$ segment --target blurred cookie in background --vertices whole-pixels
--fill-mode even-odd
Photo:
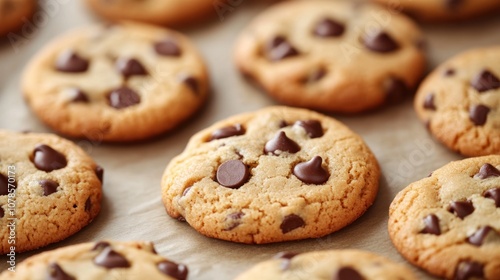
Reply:
[[[0,0],[0,36],[6,35],[10,32],[15,31],[22,27],[23,24],[28,21],[33,14],[36,8],[37,4],[37,0]]]

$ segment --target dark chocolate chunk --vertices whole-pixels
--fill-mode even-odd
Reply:
[[[115,251],[109,246],[108,246],[103,249],[101,253],[94,258],[94,262],[96,265],[104,267],[109,269],[118,268],[125,268],[130,267],[130,264],[128,260],[123,256],[119,253]]]
[[[282,60],[286,58],[293,57],[299,55],[299,52],[282,36],[275,36],[268,44],[266,50],[268,59],[273,62]]]
[[[179,77],[179,81],[185,85],[196,95],[199,93],[199,84],[198,80],[194,77],[189,75],[182,75]]]
[[[493,199],[495,203],[496,207],[500,207],[500,188],[494,188],[486,191],[484,195],[485,198]]]
[[[487,163],[483,165],[482,165],[479,171],[476,175],[478,178],[482,179],[486,179],[492,177],[499,177],[500,175],[500,170],[499,170],[495,167],[492,165],[488,163]]]
[[[300,151],[300,147],[296,142],[291,139],[287,137],[284,131],[281,131],[276,134],[274,138],[268,141],[265,145],[264,151],[267,155],[267,153],[271,153],[275,155],[279,155],[282,152],[295,153],[299,151]]]
[[[245,132],[245,130],[241,124],[235,124],[234,126],[230,126],[219,129],[212,132],[211,136],[210,141],[218,139],[228,138],[229,137],[243,135]]]
[[[162,41],[154,43],[154,48],[157,54],[165,56],[173,56],[177,57],[181,55],[182,52],[176,41],[172,39],[168,38]]]
[[[471,86],[476,89],[479,93],[482,93],[487,91],[496,89],[500,88],[500,80],[491,72],[487,70],[483,70],[483,71],[473,78],[471,82]]]
[[[436,107],[434,101],[434,95],[433,93],[429,93],[426,97],[424,101],[423,107],[426,109],[435,111],[436,109]]]
[[[62,154],[47,145],[40,144],[35,147],[33,154],[33,162],[36,168],[43,171],[48,172],[66,167],[67,163],[66,157]]]
[[[126,79],[130,77],[130,76],[139,75],[147,75],[147,72],[143,65],[136,59],[132,58],[119,58],[116,63],[116,68]]]
[[[490,112],[490,108],[484,105],[479,104],[481,105],[475,105],[470,108],[469,115],[470,119],[475,125],[480,126],[484,125],[486,123],[488,114]]]
[[[0,206],[0,218],[3,218],[5,214],[5,213],[4,209]]]
[[[223,230],[228,231],[229,231],[235,228],[241,224],[241,219],[244,215],[244,213],[242,212],[236,212],[228,215],[227,214],[226,220],[228,220],[230,225],[226,228]]]
[[[56,70],[63,72],[74,73],[78,73],[87,71],[89,64],[88,60],[81,57],[75,52],[72,50],[67,50],[62,53],[58,56],[55,66]]]
[[[320,121],[314,120],[308,120],[302,121],[304,120],[299,120],[294,123],[294,125],[302,127],[310,138],[317,138],[323,136],[323,129]]]
[[[85,210],[86,212],[90,212],[92,204],[91,203],[91,197],[89,196],[86,201],[85,204]]]
[[[99,241],[101,242],[97,242],[92,249],[92,251],[97,251],[102,250],[107,247],[109,247],[112,245],[108,242],[104,241]]]
[[[389,77],[384,84],[384,88],[386,93],[386,102],[394,104],[402,101],[406,98],[405,97],[410,95],[410,90],[406,84],[402,79],[394,77]]]
[[[223,186],[226,187],[235,189],[240,187],[247,182],[250,174],[248,168],[242,161],[238,160],[230,160],[225,162],[218,167],[216,176],[217,178],[217,182]]]
[[[56,192],[58,187],[59,187],[59,183],[55,181],[49,179],[38,181],[43,190],[43,195],[46,196]]]
[[[164,261],[160,262],[157,266],[160,271],[166,275],[178,280],[183,280],[187,279],[188,271],[188,267],[182,264],[178,264],[167,260]]]
[[[290,214],[290,215],[284,217],[283,221],[280,226],[280,228],[283,234],[285,234],[298,228],[306,226],[305,225],[305,223],[303,219],[299,216],[294,214]]]
[[[313,31],[313,34],[319,37],[335,37],[339,36],[343,34],[345,30],[345,26],[342,24],[336,21],[329,18],[325,18],[323,19],[317,23]]]
[[[103,182],[104,170],[101,166],[97,165],[95,169],[95,173],[101,183]]]
[[[423,218],[424,222],[425,228],[420,232],[426,234],[440,235],[441,233],[441,231],[438,217],[434,214],[430,214]]]
[[[383,31],[379,31],[377,32],[367,32],[363,38],[363,42],[366,47],[371,50],[375,52],[386,53],[396,51],[399,47],[398,43],[387,33]]]
[[[489,226],[484,226],[480,228],[475,232],[475,233],[467,238],[468,243],[472,244],[476,246],[481,246],[484,242],[489,234],[492,233],[496,233],[495,229]]]
[[[67,96],[69,101],[76,103],[88,103],[89,101],[87,94],[80,89],[76,88],[71,88],[66,91]]]
[[[117,109],[121,109],[129,107],[140,103],[140,96],[133,90],[127,87],[123,86],[112,91],[108,96],[109,105]]]
[[[473,213],[475,209],[471,201],[455,201],[450,203],[449,210],[452,214],[453,213],[460,218],[463,219],[467,216]]]
[[[296,165],[293,169],[293,174],[299,179],[303,182],[307,184],[321,184],[327,181],[330,175],[327,170],[322,167],[322,157],[316,156],[309,161],[300,163]]]
[[[338,271],[336,280],[364,280],[365,278],[357,271],[354,268],[350,267],[343,267]]]
[[[55,263],[51,263],[48,268],[48,275],[47,279],[50,280],[76,280],[76,278],[66,273],[59,265]]]
[[[484,277],[484,268],[483,264],[471,261],[461,261],[456,267],[454,279],[457,280],[468,280],[472,278],[478,278],[483,279]]]
[[[8,177],[7,177],[0,173],[0,195],[7,195],[8,193],[9,188]]]

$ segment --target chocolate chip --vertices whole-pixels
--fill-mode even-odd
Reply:
[[[305,223],[303,219],[299,216],[294,214],[290,214],[290,215],[284,217],[283,221],[280,226],[280,228],[283,234],[285,234],[298,228],[306,226],[305,225]]]
[[[0,218],[3,218],[5,214],[5,213],[4,209],[0,206]]]
[[[493,199],[495,203],[496,207],[500,207],[500,188],[492,188],[494,189],[490,189],[485,192],[484,197],[489,199]]]
[[[172,39],[168,38],[162,41],[154,43],[154,48],[157,54],[165,56],[175,56],[177,57],[181,55],[181,50],[178,45],[177,42]]]
[[[365,278],[357,271],[351,267],[343,267],[338,271],[336,280],[364,280]]]
[[[74,103],[88,103],[89,101],[89,99],[86,93],[81,90],[77,88],[71,88],[66,91],[67,99]]]
[[[228,138],[229,137],[242,135],[246,132],[245,131],[244,127],[240,124],[236,124],[233,126],[229,126],[219,129],[218,129],[211,133],[210,141],[218,139]]]
[[[90,212],[91,208],[91,197],[89,196],[86,201],[85,204],[85,210],[86,212]]]
[[[482,165],[479,171],[476,175],[478,178],[482,179],[486,179],[492,177],[499,177],[500,175],[500,170],[499,170],[495,167],[492,165],[488,163],[487,163],[483,165]]]
[[[454,69],[450,68],[446,69],[443,73],[443,76],[446,77],[451,77],[455,75],[456,71]]]
[[[218,183],[225,187],[237,189],[247,182],[249,176],[249,172],[248,168],[242,161],[238,160],[230,160],[225,162],[218,167],[216,176]]]
[[[274,62],[277,61],[287,58],[299,55],[299,52],[282,36],[276,36],[270,41],[269,42],[267,46],[267,56],[269,60]]]
[[[186,188],[186,190],[185,188],[182,194],[182,196],[186,196],[189,191],[191,190],[192,186],[189,187]]]
[[[327,181],[329,177],[329,172],[322,167],[322,159],[320,156],[316,156],[309,161],[300,163],[296,165],[293,169],[293,174],[299,179],[303,182],[307,184],[321,184]]]
[[[436,109],[434,101],[434,95],[433,93],[429,93],[426,97],[424,101],[424,103],[423,107],[426,109],[435,111]]]
[[[182,216],[180,216],[176,219],[180,222],[186,222],[186,219]]]
[[[477,126],[481,126],[485,124],[487,120],[487,116],[490,111],[490,108],[484,105],[479,104],[481,105],[475,105],[470,108],[469,115],[470,120]]]
[[[280,252],[276,254],[273,258],[278,259],[291,259],[296,256],[300,254],[298,253],[293,252],[289,252],[285,251],[287,252]]]
[[[94,258],[94,262],[96,265],[104,267],[109,269],[118,268],[125,268],[130,267],[130,264],[128,260],[123,256],[119,253],[115,251],[109,246],[103,249],[101,253]]]
[[[8,193],[9,186],[8,185],[8,179],[7,177],[0,173],[0,195],[7,195]]]
[[[473,213],[475,209],[471,201],[455,201],[451,203],[449,207],[449,212],[453,213],[460,218],[463,219],[467,216]]]
[[[471,244],[475,245],[476,246],[481,246],[487,238],[488,234],[493,233],[495,233],[495,229],[489,226],[484,226],[480,228],[479,228],[475,233],[467,238],[467,241]]]
[[[33,154],[33,162],[36,168],[43,171],[48,172],[66,167],[67,163],[65,156],[47,145],[40,144],[35,147]]]
[[[46,196],[56,192],[58,187],[59,187],[59,183],[55,181],[49,179],[38,181],[43,190],[43,195]]]
[[[316,82],[323,78],[327,73],[327,72],[324,68],[320,68],[312,71],[309,76],[308,76],[304,79],[303,80],[304,83],[308,83],[311,84]]]
[[[281,120],[279,123],[278,127],[281,128],[283,128],[288,126],[288,124],[285,120]]]
[[[386,102],[394,104],[402,101],[410,94],[410,90],[404,81],[398,78],[394,77],[389,77],[389,78],[385,80],[384,87],[384,88],[386,95]]]
[[[94,170],[97,177],[102,184],[103,181],[104,170],[101,166],[97,165]]]
[[[483,93],[483,92],[500,88],[500,80],[491,72],[487,70],[483,70],[483,71],[473,78],[471,82],[471,86],[476,89],[479,93]]]
[[[310,138],[317,138],[323,136],[323,129],[320,121],[314,120],[299,120],[294,123],[294,126],[297,126],[302,127]]]
[[[138,75],[138,76],[143,75],[147,75],[147,72],[143,65],[136,59],[132,58],[119,58],[117,61],[115,66],[118,71],[127,79],[131,76]]]
[[[89,64],[88,60],[81,57],[75,52],[72,50],[67,50],[61,53],[57,59],[55,67],[57,71],[64,72],[75,73],[84,72],[88,70]]]
[[[457,9],[463,2],[463,0],[446,0],[445,2],[447,7],[449,8],[447,9],[453,10]]]
[[[363,42],[366,47],[371,50],[375,52],[385,53],[394,51],[398,49],[399,47],[398,43],[387,33],[383,31],[376,32],[367,32],[363,38]]]
[[[344,33],[345,29],[344,25],[336,21],[329,18],[325,18],[318,22],[315,27],[313,31],[313,34],[319,37],[336,37],[341,35]]]
[[[189,75],[182,75],[179,77],[179,81],[187,86],[193,93],[197,95],[199,92],[199,84],[198,80],[194,77]]]
[[[440,235],[441,233],[441,231],[438,217],[437,216],[433,214],[430,214],[423,218],[425,227],[424,228],[421,232],[422,233],[427,234]]]
[[[108,96],[109,105],[117,109],[121,109],[135,105],[140,103],[140,96],[133,90],[127,87],[123,86],[112,91]]]
[[[66,273],[59,265],[55,263],[51,263],[49,266],[48,276],[47,279],[52,280],[75,280],[76,278]]]
[[[275,136],[275,137],[268,141],[265,145],[264,151],[267,155],[267,153],[271,153],[275,155],[279,155],[283,152],[294,153],[300,151],[300,146],[294,141],[286,136],[286,133],[283,131],[279,131]]]
[[[104,241],[99,241],[101,242],[97,242],[91,250],[93,251],[97,251],[102,250],[105,248],[109,247],[112,245],[108,242]]]
[[[228,231],[232,230],[241,224],[241,219],[244,215],[244,213],[242,212],[237,212],[227,215],[226,220],[228,220],[230,224],[229,227],[228,227],[223,230]]]
[[[161,262],[157,264],[157,266],[160,271],[166,275],[175,278],[173,279],[183,280],[187,279],[188,271],[188,267],[182,264],[177,264],[173,262],[166,260]]]
[[[461,261],[457,266],[454,279],[457,280],[468,280],[472,278],[479,278],[483,279],[484,277],[484,270],[483,272],[484,267],[483,264],[471,261]]]

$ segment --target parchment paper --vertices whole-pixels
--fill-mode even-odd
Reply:
[[[432,170],[461,157],[433,140],[424,127],[417,119],[412,107],[412,101],[359,116],[335,116],[363,137],[378,159],[383,172],[379,194],[375,204],[358,220],[349,226],[324,238],[266,245],[243,245],[208,238],[199,234],[185,223],[179,222],[167,216],[160,199],[160,179],[163,171],[169,161],[183,150],[190,136],[214,122],[238,113],[255,110],[276,103],[240,77],[233,65],[231,56],[234,40],[241,29],[260,11],[269,5],[268,1],[244,1],[227,1],[227,3],[239,3],[231,10],[226,10],[219,19],[199,26],[183,30],[197,44],[205,58],[210,69],[213,92],[211,98],[197,116],[174,132],[148,142],[120,145],[76,140],[105,170],[103,207],[98,217],[88,226],[70,238],[37,251],[17,255],[17,263],[34,254],[67,245],[104,239],[129,240],[149,240],[154,242],[159,253],[175,261],[187,264],[189,268],[189,279],[232,279],[239,273],[258,262],[269,258],[279,251],[293,251],[300,252],[344,248],[358,248],[378,253],[399,262],[404,262],[392,245],[387,233],[388,206],[397,193],[411,182],[427,176]],[[13,45],[7,40],[0,41],[0,127],[15,130],[29,130],[37,132],[51,131],[38,120],[23,101],[20,92],[19,81],[21,71],[32,55],[55,36],[72,28],[100,21],[83,6],[83,1],[50,0],[43,3],[42,9],[48,15],[42,16],[29,28],[17,33],[22,39]],[[470,48],[495,44],[500,44],[500,14],[490,17],[458,24],[434,25],[429,24],[422,26],[428,37],[429,70],[453,55]],[[421,271],[414,268],[422,279],[434,279]],[[1,270],[8,268],[3,255],[0,265]]]

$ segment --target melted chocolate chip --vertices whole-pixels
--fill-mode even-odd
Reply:
[[[299,179],[303,182],[307,184],[321,184],[327,181],[330,175],[327,170],[322,167],[322,157],[316,156],[309,161],[300,163],[296,165],[293,169],[293,174]]]
[[[433,93],[429,93],[426,97],[424,101],[424,103],[423,107],[426,109],[435,111],[436,109],[436,107],[434,101],[434,95]]]
[[[7,177],[0,173],[0,195],[7,195],[8,193],[9,186],[8,185],[8,177]]]
[[[321,20],[321,21],[317,23],[313,31],[313,34],[319,37],[336,37],[341,35],[344,33],[345,29],[344,25],[334,20],[327,18],[326,18]]]
[[[276,36],[278,37],[275,37],[268,43],[267,48],[267,56],[269,60],[274,62],[282,60],[286,58],[293,57],[299,55],[299,53],[285,38],[281,36]]]
[[[5,213],[4,209],[0,206],[0,218],[3,218],[5,214]]]
[[[500,175],[500,170],[499,170],[495,167],[492,165],[488,163],[487,163],[482,166],[481,167],[479,171],[476,175],[478,178],[482,179],[486,179],[492,177],[499,177]]]
[[[384,87],[386,94],[386,102],[394,104],[402,101],[410,94],[410,90],[404,81],[398,78],[394,77],[389,77],[386,81],[385,80]]]
[[[476,105],[471,107],[469,113],[469,117],[470,119],[475,125],[480,126],[484,125],[486,123],[488,114],[490,112],[490,108],[484,105],[479,104],[481,105]]]
[[[132,58],[119,58],[116,63],[116,68],[126,79],[132,76],[137,75],[147,75],[147,72],[143,65],[136,59]]]
[[[55,67],[58,71],[62,72],[75,73],[86,72],[89,66],[89,61],[81,57],[75,52],[71,50],[67,50],[60,54],[57,59]]]
[[[140,103],[140,96],[133,90],[127,87],[123,86],[112,91],[108,96],[108,101],[110,106],[117,109],[121,109],[129,107]]]
[[[376,52],[385,53],[394,51],[398,49],[399,47],[398,43],[387,33],[383,31],[380,31],[375,33],[371,32],[367,33],[363,38],[363,42],[366,47],[370,50]]]
[[[193,93],[197,95],[199,92],[199,84],[198,80],[194,77],[189,75],[181,75],[179,79],[179,81],[188,87]]]
[[[57,188],[59,187],[59,183],[55,181],[48,179],[47,180],[43,180],[39,181],[39,183],[43,190],[43,195],[46,196],[47,196],[53,193],[57,192]]]
[[[484,278],[484,268],[483,264],[471,261],[461,261],[457,266],[454,279],[457,280],[468,280],[475,277],[480,278]]]
[[[449,210],[452,214],[453,213],[460,218],[463,219],[467,216],[473,213],[475,209],[471,201],[455,201],[450,203]]]
[[[267,153],[271,153],[275,155],[279,155],[283,152],[294,153],[300,151],[300,147],[296,142],[291,139],[287,137],[284,131],[281,131],[276,134],[274,138],[268,141],[265,145],[264,151],[267,155]]]
[[[81,90],[77,88],[71,88],[66,91],[66,94],[69,100],[74,103],[88,103],[89,101],[89,99],[86,93]]]
[[[492,188],[494,189],[490,189],[485,192],[484,197],[489,199],[493,199],[495,203],[496,207],[500,207],[500,188]]]
[[[425,227],[424,228],[421,232],[422,233],[427,234],[440,235],[441,233],[441,231],[438,217],[437,216],[433,214],[430,214],[423,218]]]
[[[211,134],[210,141],[218,139],[228,138],[229,137],[243,135],[245,132],[245,130],[241,124],[235,124],[234,126],[230,126],[226,127],[216,130]]]
[[[101,242],[97,242],[91,250],[94,251],[98,251],[102,250],[107,247],[109,247],[112,245],[108,242],[104,241],[99,241]]]
[[[188,267],[182,264],[177,264],[173,262],[166,260],[161,262],[157,264],[157,266],[160,271],[166,275],[178,280],[183,280],[187,279],[188,271]]]
[[[223,186],[226,187],[235,189],[240,187],[248,181],[249,176],[249,172],[248,168],[242,161],[238,160],[230,160],[225,162],[218,167],[216,176],[217,178],[217,182]]]
[[[177,42],[169,38],[166,39],[162,41],[154,43],[154,48],[157,54],[165,56],[176,56],[176,57],[180,56],[182,52],[177,43]]]
[[[75,280],[76,278],[66,273],[58,264],[54,263],[53,263],[49,265],[48,277],[46,278],[49,280]]]
[[[291,252],[280,252],[276,254],[273,258],[278,259],[291,259],[296,256],[300,254],[299,253]]]
[[[47,145],[40,144],[35,147],[33,154],[33,162],[36,168],[43,171],[48,172],[66,167],[67,163],[66,157],[62,154]]]
[[[101,183],[103,182],[104,170],[101,166],[97,165],[95,169],[95,173],[97,177]]]
[[[323,136],[323,129],[320,121],[314,120],[308,120],[302,121],[304,120],[299,120],[294,123],[294,126],[298,126],[302,127],[310,138],[317,138]]]
[[[298,228],[306,226],[304,221],[300,216],[293,214],[292,214],[285,217],[284,217],[283,221],[280,226],[280,228],[283,234],[285,234]]]
[[[241,219],[244,215],[244,213],[242,212],[236,212],[228,215],[227,214],[226,221],[227,219],[230,223],[229,227],[225,228],[225,231],[229,231],[235,228],[241,224]]]
[[[85,204],[85,210],[86,212],[90,212],[92,204],[91,203],[91,197],[89,196],[86,201]]]
[[[489,234],[491,233],[495,233],[495,229],[489,226],[486,226],[479,228],[475,233],[467,238],[468,243],[472,244],[476,246],[481,246],[484,242]]]
[[[94,262],[96,265],[104,267],[109,269],[118,268],[125,268],[130,267],[130,264],[128,260],[123,256],[119,253],[115,251],[109,246],[108,246],[103,249],[101,253],[94,258]]]
[[[343,267],[338,271],[336,280],[364,280],[365,278],[357,271],[351,267]]]
[[[483,71],[473,78],[471,82],[471,86],[476,89],[479,93],[482,93],[487,91],[496,89],[500,88],[500,80],[491,72],[487,70],[483,70]]]
[[[446,77],[451,77],[455,75],[456,71],[454,69],[450,68],[446,69],[443,73],[443,76]]]

